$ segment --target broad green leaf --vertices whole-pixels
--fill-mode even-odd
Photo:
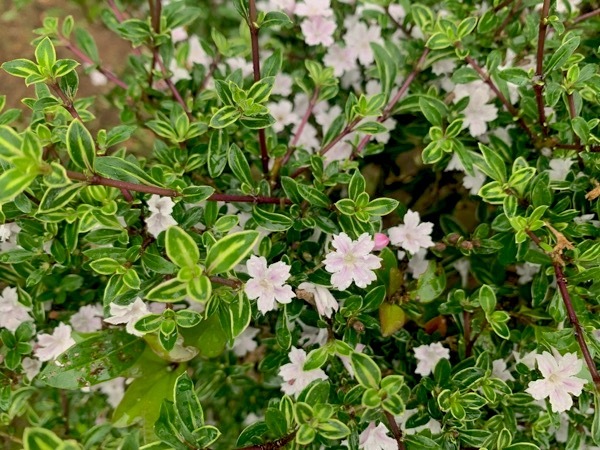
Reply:
[[[433,261],[430,261],[426,270],[419,278],[417,284],[417,289],[412,294],[422,303],[427,303],[432,301],[439,297],[443,292],[446,286],[446,275],[444,270]]]
[[[159,415],[158,419],[154,424],[154,431],[159,439],[164,443],[168,445],[170,449],[177,450],[187,450],[190,448],[183,443],[177,421],[176,414],[173,403],[165,399],[160,406]]]
[[[227,157],[229,165],[233,173],[240,182],[248,184],[249,186],[253,186],[254,182],[251,175],[250,167],[246,158],[243,152],[236,144],[232,144],[229,149]]]
[[[175,411],[182,423],[190,433],[204,425],[204,419],[203,410],[199,400],[195,392],[194,383],[185,371],[177,380],[174,387],[174,395]]]
[[[70,348],[57,358],[56,362],[48,364],[42,372],[38,379],[50,386],[62,389],[76,389],[97,384],[117,377],[125,370],[133,365],[139,357],[144,349],[145,345],[144,341],[124,331],[110,329],[104,331],[100,334],[77,344]]]
[[[482,164],[476,164],[486,175],[498,182],[507,182],[507,174],[505,162],[498,154],[498,153],[482,143],[479,143],[479,147],[483,155],[486,165]]]
[[[63,442],[56,434],[49,430],[42,428],[31,428],[29,427],[25,429],[23,436],[23,445],[25,450],[57,450]]]
[[[63,208],[73,199],[77,196],[77,195],[86,185],[79,183],[74,183],[64,187],[50,188],[45,192],[38,209],[38,214],[43,214]]]
[[[175,278],[174,278],[159,284],[149,291],[146,297],[149,300],[163,302],[174,302],[183,299],[187,294],[187,284]]]
[[[249,230],[229,235],[221,239],[211,246],[206,259],[207,273],[212,274],[218,274],[230,271],[242,260],[251,253],[254,246],[257,243],[260,236],[257,231]]]
[[[194,443],[197,448],[206,448],[215,442],[221,435],[221,433],[219,429],[211,425],[205,425],[193,431],[193,436],[195,440]]]
[[[491,287],[487,285],[483,285],[479,291],[479,300],[480,304],[486,315],[491,315],[495,311],[496,305],[496,296],[494,292]]]
[[[208,147],[208,158],[207,163],[209,174],[212,178],[216,178],[220,176],[227,164],[227,154],[229,147],[229,140],[228,135],[224,130],[221,129],[213,131],[211,135]]]
[[[52,68],[56,61],[56,54],[54,46],[51,41],[49,37],[44,37],[38,44],[35,50],[35,57],[37,62],[40,67],[40,72],[45,75],[50,75],[52,72]]]
[[[269,211],[266,208],[255,205],[254,207],[252,216],[258,225],[269,231],[276,232],[280,232],[285,231],[292,227],[294,222],[293,219],[285,215]]]
[[[212,117],[210,121],[210,127],[218,129],[226,127],[236,122],[241,116],[241,112],[236,107],[232,106],[224,106],[215,113]]]
[[[379,389],[379,385],[381,381],[381,372],[379,366],[367,355],[362,353],[354,352],[351,356],[351,363],[354,370],[356,379],[362,386],[366,388]]]
[[[15,167],[6,171],[0,175],[0,205],[14,199],[19,194],[25,190],[34,180],[37,175],[36,173],[23,172],[20,168]]]
[[[271,77],[266,77],[257,82],[252,86],[248,92],[248,99],[252,99],[256,103],[263,103],[268,100],[272,90],[275,79],[272,75]]]
[[[165,242],[166,252],[171,261],[181,268],[191,268],[197,266],[200,255],[197,243],[194,240],[190,235],[178,226],[172,226],[167,229],[166,233]]]
[[[562,67],[562,66],[576,50],[580,43],[580,37],[568,33],[559,48],[553,52],[551,57],[547,64],[544,67],[544,72],[549,73],[556,67]]]
[[[397,77],[397,63],[387,50],[381,45],[371,41],[370,45],[374,55],[382,90],[386,97],[388,99]]]
[[[11,128],[5,125],[0,126],[0,156],[5,159],[10,161],[12,158],[21,156],[22,154],[21,145],[22,147],[22,138]]]
[[[188,282],[187,287],[187,292],[189,296],[194,300],[201,303],[206,303],[210,298],[212,291],[212,287],[210,279],[207,276],[203,275],[202,276],[194,278]]]
[[[380,198],[370,201],[369,203],[363,210],[369,214],[375,216],[384,216],[393,212],[397,207],[399,203],[398,201],[393,199],[387,198]]]
[[[188,203],[199,203],[209,198],[214,192],[214,188],[207,186],[190,186],[183,189],[182,193],[184,200]]]
[[[2,64],[1,68],[11,75],[22,78],[26,78],[32,75],[40,75],[38,66],[33,62],[29,60],[25,59],[16,59],[14,60],[8,61]]]
[[[104,156],[95,160],[94,166],[95,172],[106,177],[117,180],[138,183],[138,182],[152,186],[162,186],[145,171],[137,165],[127,160],[118,157],[110,156]]]

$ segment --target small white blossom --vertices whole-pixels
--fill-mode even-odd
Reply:
[[[123,398],[125,393],[125,377],[117,377],[117,378],[103,382],[95,386],[98,390],[107,396],[107,401],[113,408],[117,407]]]
[[[584,214],[578,217],[576,217],[572,220],[577,224],[580,225],[582,224],[589,223],[596,227],[600,227],[600,221],[596,220],[593,220],[596,214],[592,213],[590,214]]]
[[[305,1],[296,4],[295,14],[299,16],[310,17],[316,16],[325,17],[330,17],[333,15],[333,11],[330,6],[330,0],[303,0]]]
[[[16,240],[17,236],[21,229],[20,226],[13,222],[10,223],[0,224],[0,252],[6,251],[17,247]]]
[[[259,311],[264,314],[276,308],[276,301],[282,304],[290,303],[292,299],[295,295],[291,287],[285,283],[290,276],[290,266],[282,261],[272,264],[268,268],[266,258],[252,255],[246,264],[248,273],[251,278],[246,283],[244,289],[249,299],[258,299],[257,304]]]
[[[453,266],[461,276],[461,287],[466,288],[468,284],[469,274],[471,265],[469,258],[461,258],[453,263]]]
[[[453,59],[449,58],[447,59],[439,60],[432,64],[431,69],[432,67],[432,72],[436,75],[443,75],[453,73],[456,68],[457,62]]]
[[[17,329],[20,324],[27,321],[33,320],[29,314],[30,309],[19,302],[17,289],[12,287],[6,287],[0,296],[0,328],[5,328],[13,332]]]
[[[141,318],[149,314],[150,313],[146,304],[140,297],[137,297],[134,302],[124,306],[113,303],[110,304],[110,311],[111,317],[104,319],[105,322],[115,325],[120,324],[126,324],[126,331],[130,334],[137,336],[141,336],[144,335],[134,328],[135,323]]]
[[[273,130],[277,133],[283,131],[285,126],[299,122],[300,118],[293,110],[293,106],[291,102],[287,100],[282,100],[276,103],[270,103],[267,105],[269,110],[271,114],[274,118],[276,122],[273,126]]]
[[[422,345],[414,348],[415,356],[418,362],[415,372],[423,376],[427,376],[432,373],[439,361],[443,359],[450,360],[450,354],[449,349],[445,348],[441,343],[438,342],[427,345]]]
[[[525,284],[531,282],[533,279],[534,275],[538,273],[542,265],[527,262],[516,265],[516,272],[519,276],[518,283],[521,284]]]
[[[84,333],[88,333],[100,330],[102,326],[103,308],[99,305],[85,305],[80,308],[79,311],[71,316],[70,321],[75,331]]]
[[[146,219],[147,228],[149,233],[156,237],[162,232],[172,226],[177,225],[177,223],[171,215],[173,211],[174,203],[170,197],[161,197],[157,195],[152,195],[148,202],[148,206],[151,213],[151,216]]]
[[[360,63],[364,66],[370,66],[374,61],[374,54],[370,44],[373,43],[382,43],[381,34],[381,28],[377,25],[372,25],[368,27],[364,22],[359,22],[353,26],[348,28],[344,38],[345,43],[347,48],[354,52]]]
[[[319,315],[329,318],[332,316],[333,312],[338,310],[339,306],[338,302],[328,289],[322,286],[307,282],[303,282],[297,288],[308,292],[313,295],[315,304]]]
[[[32,381],[39,373],[43,364],[40,360],[28,357],[24,357],[21,363],[23,370],[28,380]]]
[[[389,229],[388,232],[392,245],[399,246],[413,254],[417,253],[420,248],[427,248],[433,246],[434,244],[430,236],[433,230],[433,223],[429,222],[420,223],[420,217],[419,213],[408,210],[404,217],[404,224]]]
[[[239,357],[244,357],[248,353],[254,351],[258,346],[257,342],[254,339],[260,330],[256,328],[249,326],[238,336],[236,337],[233,345],[231,348],[235,355]]]
[[[321,368],[307,371],[303,370],[307,355],[304,350],[292,347],[289,356],[291,362],[282,366],[279,371],[279,376],[284,380],[281,389],[285,394],[297,397],[305,387],[315,380],[319,379],[324,380],[329,379]]]
[[[90,81],[93,86],[104,86],[108,83],[108,79],[107,78],[104,74],[97,70],[92,70],[89,74]]]
[[[477,195],[485,182],[486,178],[486,175],[476,167],[473,167],[474,176],[466,173],[465,174],[462,181],[464,188],[468,189],[471,195]]]
[[[290,75],[284,73],[280,73],[276,75],[275,80],[272,91],[272,95],[280,95],[286,97],[292,93],[293,79]]]
[[[34,349],[34,355],[41,361],[49,361],[54,359],[75,344],[75,342],[71,336],[72,330],[70,326],[63,323],[60,323],[54,330],[52,334],[39,334],[37,337],[37,345]]]
[[[335,21],[319,16],[313,16],[304,20],[301,25],[301,30],[304,36],[306,44],[310,46],[322,45],[329,46],[334,43],[333,34],[336,28],[336,24]]]
[[[356,60],[357,59],[356,54],[351,48],[341,46],[336,43],[328,48],[327,52],[323,59],[323,62],[326,67],[330,67],[334,69],[334,76],[339,77],[343,75],[347,71],[353,70],[357,67]]]
[[[574,162],[570,159],[555,158],[550,160],[549,164],[550,168],[548,172],[551,181],[564,181],[566,178]]]
[[[373,271],[381,266],[381,259],[371,253],[374,247],[374,243],[370,236],[366,233],[362,234],[356,241],[351,240],[347,234],[342,232],[341,234],[333,236],[332,245],[336,250],[326,255],[323,261],[325,265],[325,270],[333,274],[331,278],[331,282],[334,287],[339,290],[345,290],[354,282],[358,288],[364,288],[377,278]]]
[[[536,356],[537,365],[544,378],[529,383],[529,387],[525,390],[536,400],[542,400],[548,397],[553,412],[561,412],[569,410],[573,406],[573,401],[571,395],[578,396],[580,395],[585,384],[586,380],[575,376],[582,370],[582,362],[575,353],[567,353],[562,357],[557,351],[554,356],[548,352],[544,351],[541,355]]]
[[[534,370],[536,362],[537,353],[536,351],[532,351],[525,354],[521,357],[519,352],[513,351],[512,353],[516,364],[523,364],[531,370]]]
[[[306,348],[312,345],[316,345],[320,347],[325,345],[328,341],[329,335],[327,328],[321,328],[310,326],[305,324],[301,321],[297,319],[297,323],[299,324],[302,331],[300,337],[298,341],[302,347]]]
[[[492,362],[492,377],[499,379],[503,381],[514,381],[514,378],[510,372],[507,368],[507,364],[505,360],[501,359],[497,359]]]
[[[414,279],[419,278],[422,274],[426,272],[430,261],[425,258],[428,249],[422,248],[413,255],[411,257],[408,263],[408,269]]]
[[[388,429],[381,423],[375,426],[375,422],[370,422],[367,428],[359,435],[359,449],[366,450],[397,450],[398,444],[394,438],[388,436]]]

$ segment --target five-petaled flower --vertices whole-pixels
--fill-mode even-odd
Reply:
[[[49,361],[56,358],[76,343],[71,336],[72,330],[70,326],[63,323],[60,323],[54,330],[52,334],[39,334],[37,337],[37,344],[33,354],[41,361]]]
[[[298,289],[305,291],[312,295],[316,307],[319,315],[330,318],[334,311],[339,310],[339,304],[335,298],[327,288],[308,282],[303,282],[298,287]]]
[[[422,345],[414,348],[415,356],[418,362],[415,372],[423,376],[427,376],[432,373],[439,361],[443,359],[450,359],[450,354],[449,349],[445,348],[438,342],[427,345]]]
[[[252,255],[247,263],[248,274],[252,277],[246,282],[244,290],[249,299],[258,299],[257,304],[259,311],[264,314],[276,308],[276,302],[283,304],[290,303],[292,299],[295,295],[291,287],[285,283],[290,276],[290,266],[281,261],[267,266],[267,262],[265,258]]]
[[[325,270],[333,274],[331,277],[331,283],[337,290],[345,290],[354,282],[358,288],[364,288],[377,278],[373,270],[380,268],[381,264],[381,260],[378,256],[371,254],[374,248],[375,243],[367,233],[362,234],[355,242],[346,234],[342,233],[333,237],[332,244],[336,250],[326,255],[323,261],[325,264]]]
[[[375,422],[370,422],[367,428],[359,435],[359,448],[363,450],[396,450],[398,447],[396,440],[387,435],[388,429],[381,423],[375,426]]]
[[[30,308],[27,307],[19,302],[18,297],[17,289],[12,287],[6,287],[0,296],[0,328],[6,328],[13,332],[18,328],[21,323],[32,320],[29,314]]]
[[[163,231],[172,226],[177,225],[177,223],[171,215],[173,211],[174,203],[172,199],[168,197],[161,197],[157,195],[152,195],[148,202],[148,206],[149,210],[152,214],[146,220],[147,229],[149,233],[156,237]]]
[[[545,350],[541,355],[536,355],[536,359],[538,367],[544,378],[530,382],[528,387],[525,391],[529,393],[534,399],[539,400],[549,398],[551,406],[553,412],[561,412],[569,410],[573,406],[573,401],[571,395],[578,396],[580,395],[585,384],[586,380],[575,376],[581,371],[583,362],[579,359],[575,353],[567,353],[562,357],[557,351],[554,356]]]
[[[134,302],[124,306],[113,303],[110,304],[110,311],[111,317],[104,319],[105,322],[112,324],[126,324],[126,331],[130,334],[137,336],[142,336],[143,334],[136,330],[134,326],[137,321],[144,316],[150,314],[147,306],[141,298],[137,297]]]
[[[413,254],[417,253],[420,248],[427,248],[433,246],[434,244],[430,236],[433,230],[433,223],[429,222],[420,223],[420,217],[419,213],[408,210],[404,217],[404,224],[393,227],[388,230],[390,238],[392,244],[400,247]]]
[[[304,365],[306,361],[307,355],[304,350],[293,347],[288,355],[291,362],[282,366],[279,371],[279,376],[284,380],[281,389],[285,394],[297,397],[305,387],[315,380],[319,379],[324,380],[329,379],[322,369],[304,370]]]

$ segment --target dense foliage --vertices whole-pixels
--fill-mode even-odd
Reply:
[[[591,449],[600,444],[600,376],[595,365],[600,346],[600,170],[598,40],[600,5],[594,0],[419,1],[397,0],[276,0],[107,2],[93,7],[92,16],[132,46],[119,71],[105,66],[92,35],[70,17],[46,17],[33,42],[34,57],[4,61],[1,68],[34,88],[35,97],[22,99],[24,110],[3,109],[6,97],[0,97],[0,438],[5,449],[276,449],[280,448],[421,449]],[[116,127],[97,122],[94,116],[97,99],[77,96],[80,76],[102,87],[118,118]],[[59,46],[74,59],[56,57]]]

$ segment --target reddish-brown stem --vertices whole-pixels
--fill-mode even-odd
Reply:
[[[296,431],[293,432],[275,441],[265,443],[261,444],[257,444],[237,449],[238,450],[277,450],[284,447],[289,443],[293,441],[296,435]]]
[[[405,450],[405,445],[402,438],[402,433],[392,414],[386,411],[383,412],[385,416],[388,421],[390,428],[394,437],[397,442],[398,450]]]
[[[597,9],[590,12],[581,15],[575,18],[572,22],[573,25],[582,22],[591,18],[596,17],[600,15],[600,9]]]
[[[312,114],[314,108],[317,102],[319,94],[319,89],[315,87],[315,90],[310,100],[306,111],[303,116],[295,134],[286,153],[281,161],[281,165],[285,165],[289,160],[293,153],[296,147],[306,125],[308,121]]]
[[[191,120],[193,117],[186,104],[172,81],[168,71],[164,64],[160,55],[156,47],[153,51],[153,56],[161,71],[164,80],[176,101],[181,105],[185,113]]]
[[[67,97],[57,83],[50,83],[48,85],[53,92],[59,97],[63,104],[62,105],[69,113],[73,118],[82,121],[71,99]]]
[[[535,140],[535,136],[528,125],[520,115],[518,110],[510,103],[497,87],[491,78],[475,60],[468,55],[465,59],[470,66],[479,74],[482,79],[492,90],[508,112],[509,112],[521,127],[527,134],[533,143]]]
[[[395,19],[390,12],[389,7],[388,5],[385,9],[386,12],[388,17],[394,24],[399,29],[406,35],[404,36],[410,37],[410,32],[406,26],[402,23]]]
[[[544,136],[548,136],[548,129],[545,116],[543,95],[544,83],[543,63],[545,43],[547,34],[548,18],[550,6],[550,0],[544,0],[540,17],[540,20],[538,32],[538,38],[536,60],[536,68],[534,82],[534,90],[536,98],[536,102],[538,111],[539,122]]]
[[[494,8],[494,11],[497,12],[501,10],[505,7],[512,3],[515,0],[506,0],[504,1]]]
[[[224,278],[216,276],[210,276],[209,278],[211,282],[231,287],[235,289],[239,289],[242,285],[243,284],[241,281]]]
[[[257,15],[256,0],[249,0],[249,13],[248,22],[251,38],[251,43],[254,81],[257,82],[261,79],[260,58],[259,50],[258,35],[259,30],[256,25]],[[259,145],[261,154],[262,169],[264,174],[268,174],[269,170],[269,158],[266,140],[265,129],[259,129],[258,132]]]
[[[510,24],[519,8],[522,2],[521,0],[518,0],[513,6],[509,12],[507,16],[500,26],[495,32],[494,34],[494,38],[495,40],[501,37],[506,27]]]
[[[467,358],[471,356],[473,346],[474,342],[471,338],[471,313],[467,311],[463,311],[464,330],[465,350],[465,357]]]
[[[586,149],[585,145],[579,144],[566,144],[558,143],[553,145],[553,148],[564,149],[569,149],[578,151],[582,151]],[[587,148],[590,152],[600,152],[600,145],[592,145],[588,147]]]
[[[574,335],[577,341],[597,391],[600,391],[600,374],[592,357],[585,339],[585,335],[582,328],[572,302],[567,286],[567,280],[564,274],[561,261],[554,255],[550,254],[553,260],[553,267],[557,282],[557,286],[566,309],[568,317],[574,330]],[[541,248],[541,239],[531,231],[527,230],[527,235]]]
[[[396,105],[405,94],[416,77],[421,70],[430,51],[430,48],[425,48],[410,74],[406,78],[398,91],[388,103],[386,107],[377,121],[381,123],[388,119],[391,115],[393,110]],[[364,148],[372,137],[372,135],[367,134],[360,141],[356,149],[355,154],[359,154]]]
[[[126,20],[127,20],[127,16],[122,12],[119,9],[114,1],[115,0],[107,0],[107,3],[109,7],[115,16],[118,22],[122,22]],[[141,53],[141,52],[139,48],[133,48],[133,52],[140,57]]]
[[[92,185],[100,185],[144,193],[155,194],[160,196],[177,197],[183,195],[175,190],[166,188],[151,186],[111,179],[98,175],[88,175],[81,173],[68,170],[67,175],[70,179],[85,182]],[[233,202],[242,203],[269,204],[284,205],[291,204],[291,200],[284,198],[261,196],[226,194],[213,194],[206,200],[211,201]]]

